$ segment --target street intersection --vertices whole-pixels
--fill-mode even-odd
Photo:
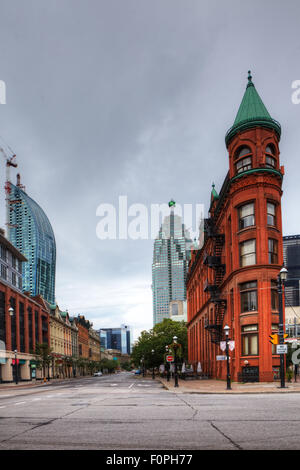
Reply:
[[[87,377],[25,388],[0,388],[0,450],[72,449],[111,450],[190,450],[205,449],[209,450],[276,449],[298,449],[300,444],[300,425],[299,394],[205,394],[179,393],[175,390],[165,390],[160,382],[149,378],[137,377],[130,373],[122,372],[111,376]]]

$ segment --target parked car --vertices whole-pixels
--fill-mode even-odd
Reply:
[[[96,372],[94,373],[94,377],[98,376],[98,377],[103,375],[101,371]]]
[[[136,375],[140,375],[141,374],[141,370],[139,369],[135,370],[132,370],[132,373]]]

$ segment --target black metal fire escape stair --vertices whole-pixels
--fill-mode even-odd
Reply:
[[[213,323],[208,324],[204,327],[209,331],[212,343],[218,344],[224,339],[223,328],[223,322],[227,306],[227,299],[221,298],[219,289],[225,274],[225,264],[222,264],[222,258],[221,258],[223,246],[225,242],[224,234],[219,234],[214,226],[212,219],[206,219],[206,235],[214,240],[213,255],[205,254],[204,259],[204,263],[215,272],[213,284],[206,283],[204,290],[210,292],[210,300],[215,304],[214,315],[214,319]]]

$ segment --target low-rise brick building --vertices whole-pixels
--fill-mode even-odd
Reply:
[[[29,381],[33,378],[40,378],[40,372],[36,370],[36,357],[34,353],[37,344],[45,343],[50,346],[49,329],[49,312],[46,305],[40,296],[33,298],[22,292],[22,263],[26,261],[25,257],[5,238],[3,229],[0,232],[0,382],[25,381]],[[14,362],[17,357],[17,363]]]

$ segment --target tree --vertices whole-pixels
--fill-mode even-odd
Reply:
[[[173,337],[177,335],[177,341],[181,346],[176,355],[183,360],[187,358],[188,349],[187,348],[187,328],[185,322],[177,322],[170,319],[164,319],[161,323],[157,324],[149,331],[142,331],[137,343],[133,348],[131,358],[137,368],[141,365],[141,360],[144,361],[146,368],[156,367],[165,362],[166,350],[166,346],[169,346],[172,351]],[[155,353],[151,353],[153,349]]]
[[[106,369],[109,373],[111,373],[119,366],[119,362],[116,360],[110,360],[106,358],[103,358],[100,362],[100,368],[103,373]]]
[[[123,370],[130,371],[131,371],[132,368],[130,363],[129,361],[125,361],[127,362],[123,362],[121,365],[121,367]]]
[[[52,358],[51,354],[52,350],[48,345],[48,343],[37,343],[36,346],[35,350],[36,362],[37,368],[42,369],[43,373],[43,377],[45,380],[45,370],[46,366],[48,366],[48,370],[50,364],[52,360]]]

